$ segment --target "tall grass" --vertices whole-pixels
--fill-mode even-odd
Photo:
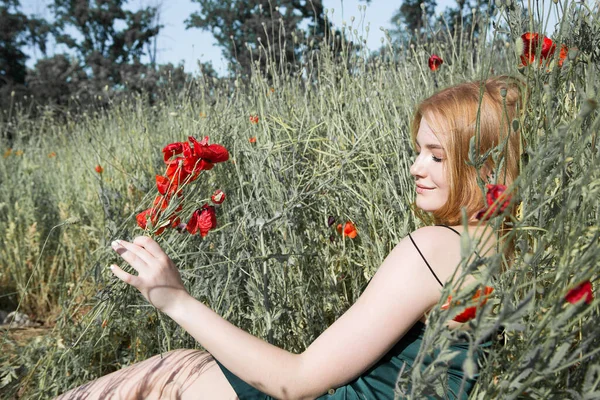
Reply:
[[[197,346],[185,332],[150,307],[136,291],[115,280],[106,267],[117,260],[108,244],[115,238],[130,239],[143,233],[135,224],[135,214],[150,206],[155,193],[154,176],[165,172],[160,150],[168,143],[206,136],[230,149],[231,160],[205,172],[186,193],[186,204],[202,206],[216,188],[227,192],[227,200],[217,209],[218,227],[203,239],[168,230],[156,239],[177,264],[190,292],[236,325],[289,350],[301,351],[353,303],[390,250],[407,233],[419,226],[410,206],[415,194],[408,170],[412,157],[408,126],[416,103],[443,86],[503,73],[522,76],[530,88],[525,115],[513,124],[524,136],[523,172],[518,182],[521,217],[512,222],[517,256],[512,268],[502,272],[502,257],[487,258],[480,264],[467,261],[478,243],[463,239],[464,271],[478,273],[485,282],[495,272],[494,297],[465,334],[475,345],[503,325],[505,338],[492,346],[485,366],[464,365],[467,374],[481,373],[472,398],[557,397],[583,398],[599,391],[597,299],[590,305],[564,303],[564,294],[582,280],[597,280],[600,184],[597,134],[600,122],[597,111],[599,56],[591,42],[599,38],[598,6],[558,3],[565,9],[556,42],[577,48],[561,68],[517,68],[516,42],[524,31],[542,31],[545,21],[523,12],[513,2],[502,2],[487,41],[467,33],[451,38],[442,26],[432,27],[435,37],[401,49],[391,48],[367,60],[366,50],[353,51],[347,41],[342,41],[342,56],[331,53],[328,42],[307,47],[302,70],[282,71],[273,66],[267,77],[256,72],[249,80],[207,81],[201,78],[153,107],[136,97],[107,110],[72,115],[64,122],[49,114],[32,121],[22,112],[0,131],[18,131],[16,142],[2,144],[0,163],[0,304],[21,310],[54,327],[53,333],[23,348],[4,336],[0,370],[2,397],[45,398],[133,362],[170,349]],[[400,375],[398,394],[412,381],[411,398],[445,390],[438,380],[449,345],[459,333],[442,330],[449,312],[433,311],[423,352],[441,351],[429,369]],[[339,235],[334,226],[352,220],[360,232],[354,241]],[[431,53],[439,54],[446,62],[434,75],[426,66]],[[362,41],[350,27],[345,31],[358,42]],[[250,124],[249,115],[259,115],[259,124]],[[328,227],[330,215],[337,221]]]

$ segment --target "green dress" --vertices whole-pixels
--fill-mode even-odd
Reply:
[[[410,329],[394,347],[371,368],[354,380],[338,388],[332,389],[317,399],[350,400],[394,399],[394,390],[399,373],[402,369],[407,373],[413,365],[421,346],[426,325],[419,321]],[[460,399],[467,399],[476,380],[467,378],[463,373],[462,366],[467,356],[469,343],[465,341],[452,344],[449,349],[457,354],[449,361],[447,376],[448,389],[447,398],[456,399],[463,379],[466,379]],[[238,396],[240,400],[274,399],[272,397],[254,388],[239,378],[217,361],[220,368]],[[426,356],[423,363],[423,369],[433,361],[432,357]],[[481,348],[489,346],[487,341]],[[482,348],[477,356],[481,356]],[[433,399],[438,397],[429,397]]]
[[[332,389],[317,399],[356,400],[394,399],[394,391],[400,371],[409,372],[416,359],[422,344],[426,325],[418,321],[374,366],[352,381],[338,388]],[[449,348],[455,355],[448,363],[446,399],[459,399],[457,395],[463,385],[460,399],[467,399],[475,381],[466,377],[462,369],[463,364],[468,355],[469,342],[454,342]],[[239,378],[217,361],[219,366],[236,393],[240,400],[274,399],[272,397],[256,389]],[[438,282],[443,285],[409,234],[411,240],[428,267]],[[488,341],[479,346],[474,357],[481,358],[483,351],[492,343]],[[435,359],[427,354],[422,364],[422,368],[427,367]],[[441,225],[451,230],[460,235],[457,231],[447,226]]]

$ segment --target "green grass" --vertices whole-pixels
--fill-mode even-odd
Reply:
[[[597,110],[584,115],[581,110],[598,101],[598,58],[588,51],[582,29],[564,28],[556,41],[581,49],[576,58],[550,71],[529,67],[518,72],[514,41],[525,31],[537,31],[543,22],[520,21],[520,13],[513,10],[501,25],[508,35],[492,30],[493,42],[448,37],[442,30],[438,38],[365,61],[363,52],[336,58],[324,48],[313,55],[302,74],[273,72],[270,80],[256,73],[249,81],[235,80],[213,83],[201,79],[152,107],[136,97],[105,110],[71,115],[65,120],[46,114],[34,120],[15,109],[11,127],[1,126],[19,133],[10,154],[0,160],[0,304],[15,307],[54,327],[53,333],[24,347],[4,338],[9,351],[0,357],[0,385],[7,397],[46,398],[93,378],[165,350],[197,346],[186,333],[148,306],[141,296],[112,277],[106,266],[117,260],[108,244],[115,238],[130,238],[143,233],[135,224],[135,214],[150,206],[155,193],[154,176],[164,172],[161,149],[168,143],[206,136],[230,149],[231,160],[205,172],[186,190],[184,215],[205,203],[216,188],[227,192],[227,200],[217,209],[218,227],[203,239],[168,230],[157,239],[181,270],[189,291],[236,325],[289,350],[300,352],[352,303],[394,245],[419,224],[409,207],[415,195],[408,169],[412,159],[408,127],[415,105],[437,89],[456,83],[503,73],[523,76],[531,89],[527,112],[520,122],[529,157],[518,183],[523,217],[515,221],[516,259],[513,269],[500,273],[501,258],[486,259],[487,270],[497,272],[494,297],[468,334],[476,342],[500,324],[507,330],[504,346],[494,345],[472,398],[575,397],[599,391],[597,299],[589,306],[564,304],[564,294],[580,281],[598,278],[600,176]],[[421,373],[401,377],[401,386],[412,378],[414,398],[440,388],[434,377],[445,368],[440,361]],[[446,349],[456,334],[440,334],[446,312],[434,311],[425,347]],[[341,238],[334,226],[351,219],[360,231],[355,240]],[[426,66],[430,53],[439,54],[446,62],[434,75]],[[565,24],[585,15],[579,5],[565,15]],[[587,22],[599,31],[597,5]],[[471,252],[475,243],[464,242],[465,255]],[[261,118],[256,126],[248,121],[253,113]],[[4,155],[9,143],[1,143],[0,153]],[[334,216],[337,224],[327,225],[328,216]],[[96,164],[105,168],[101,175],[94,171]],[[477,267],[464,261],[467,272]]]

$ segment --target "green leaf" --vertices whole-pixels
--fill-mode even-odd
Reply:
[[[464,362],[462,367],[465,374],[469,379],[473,379],[474,378],[476,373],[477,373],[477,368],[476,364],[473,359],[470,355],[468,355]]]
[[[555,369],[564,358],[571,346],[571,343],[567,342],[565,342],[559,346],[548,365],[548,371],[551,371]]]

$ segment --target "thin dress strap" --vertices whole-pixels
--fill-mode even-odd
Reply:
[[[460,236],[461,234],[453,228],[449,226],[445,225],[437,225],[435,226],[439,226],[447,228],[451,230],[456,233],[456,234]],[[482,258],[480,254],[476,251],[473,252],[481,259]]]
[[[449,226],[445,225],[436,225],[439,226],[444,227],[449,229],[451,230],[460,236],[461,234],[453,228]]]
[[[444,286],[443,284],[433,270],[424,256],[418,247],[410,234],[410,232],[408,235],[411,241],[423,259],[430,271],[438,282],[442,287]]]

